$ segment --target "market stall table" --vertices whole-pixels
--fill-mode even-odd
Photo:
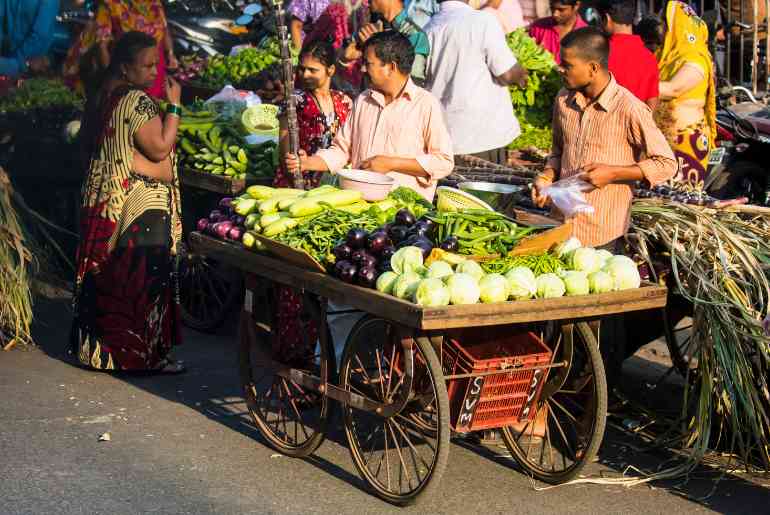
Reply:
[[[606,315],[664,307],[667,294],[665,287],[644,284],[641,288],[601,294],[487,304],[435,307],[423,307],[372,290],[343,283],[314,267],[300,268],[301,256],[291,262],[249,251],[240,246],[193,232],[189,239],[193,250],[244,271],[247,284],[241,322],[240,372],[248,407],[255,423],[273,448],[292,457],[309,456],[322,442],[337,400],[342,406],[345,431],[356,468],[379,497],[396,504],[406,504],[436,487],[448,459],[450,429],[460,432],[499,428],[513,457],[534,477],[555,484],[572,479],[594,458],[603,437],[607,404],[607,384],[597,342],[587,323]],[[288,363],[280,358],[280,344],[272,331],[276,318],[271,294],[257,283],[287,285],[304,293],[302,322],[308,339],[317,328],[316,354],[304,363]],[[341,361],[335,356],[326,321],[327,301],[347,304],[365,314],[349,334]]]

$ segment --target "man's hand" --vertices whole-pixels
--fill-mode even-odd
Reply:
[[[40,74],[46,72],[50,66],[50,62],[47,56],[39,56],[35,57],[29,58],[27,62],[28,66],[28,72],[35,74]]]
[[[551,185],[553,182],[550,178],[543,175],[539,175],[535,180],[533,184],[532,191],[532,201],[537,207],[542,208],[546,206],[550,201],[549,197],[542,194],[542,190],[546,187]]]
[[[602,188],[607,185],[617,181],[617,172],[619,167],[600,164],[591,164],[583,167],[582,179],[591,184],[596,188]]]
[[[308,158],[307,153],[303,150],[299,150],[298,156],[287,152],[285,159],[285,165],[287,172],[291,173],[295,171],[301,170],[301,166],[302,160]]]
[[[376,22],[378,23],[369,23],[364,26],[358,33],[358,38],[360,39],[360,43],[363,44],[374,34],[383,31],[383,25],[381,21]]]
[[[364,169],[380,173],[388,173],[394,170],[393,169],[392,160],[386,156],[378,155],[363,161],[360,166]]]

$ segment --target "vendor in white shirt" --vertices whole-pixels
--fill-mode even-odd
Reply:
[[[506,148],[521,132],[515,116],[507,87],[513,84],[526,85],[527,73],[518,63],[507,45],[505,35],[496,17],[488,12],[474,10],[464,1],[446,0],[440,3],[440,10],[425,28],[432,51],[428,59],[426,88],[438,98],[444,110],[455,154],[470,154],[498,164],[505,164],[507,160]]]

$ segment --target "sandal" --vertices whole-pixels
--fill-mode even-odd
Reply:
[[[165,359],[160,362],[156,368],[152,370],[155,374],[164,375],[177,375],[185,373],[187,370],[182,362],[174,361],[167,359]]]

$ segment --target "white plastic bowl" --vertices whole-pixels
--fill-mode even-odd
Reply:
[[[383,174],[369,171],[353,169],[347,169],[338,172],[339,180],[339,184],[342,189],[360,191],[363,195],[363,199],[369,201],[375,201],[384,200],[393,187],[394,183],[393,178]]]

